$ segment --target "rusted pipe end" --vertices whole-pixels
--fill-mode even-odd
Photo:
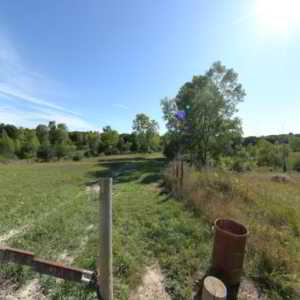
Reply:
[[[245,253],[246,241],[249,234],[247,228],[243,225],[235,221],[228,219],[217,219],[215,222],[215,231],[213,252],[212,259],[212,269],[217,277],[221,278],[225,283],[227,285],[234,285],[239,284],[243,271],[243,264]]]
[[[233,220],[229,219],[216,219],[214,224],[216,229],[217,228],[220,231],[229,235],[233,237],[238,237],[238,238],[242,237],[246,237],[250,234],[249,233],[246,227],[243,225]]]

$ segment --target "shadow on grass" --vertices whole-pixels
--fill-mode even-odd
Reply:
[[[144,184],[149,184],[157,182],[161,179],[161,171],[166,164],[166,160],[162,158],[143,158],[139,157],[129,158],[119,158],[110,157],[98,160],[98,164],[102,168],[99,170],[91,171],[86,174],[90,177],[96,180],[102,177],[112,177],[115,183],[126,183],[137,180],[146,174],[139,183]]]

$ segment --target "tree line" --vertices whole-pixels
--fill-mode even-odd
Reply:
[[[244,100],[246,93],[238,79],[238,75],[232,68],[228,68],[220,62],[216,62],[202,75],[195,76],[181,87],[174,98],[165,98],[161,100],[161,105],[164,119],[166,123],[167,131],[164,135],[160,137],[158,123],[143,113],[137,114],[133,122],[132,133],[119,133],[109,126],[104,127],[102,132],[92,132],[68,131],[66,124],[57,124],[53,120],[47,125],[40,124],[35,129],[19,128],[9,124],[0,124],[0,157],[30,159],[35,158],[46,161],[68,157],[78,160],[85,156],[95,156],[101,154],[114,154],[136,152],[151,152],[163,150],[164,155],[170,160],[180,157],[185,159],[198,168],[209,166],[223,166],[230,169],[237,170],[250,169],[255,166],[262,166],[281,167],[286,171],[288,158],[291,152],[300,152],[300,135],[292,134],[273,135],[262,137],[249,136],[243,139],[242,122],[237,115],[239,103]],[[300,161],[295,163],[295,168],[300,170]]]
[[[58,124],[54,121],[50,121],[48,125],[40,124],[34,129],[18,127],[10,124],[0,124],[0,157],[7,159],[38,159],[44,161],[49,161],[53,159],[72,158],[79,161],[82,157],[96,156],[102,153],[106,155],[135,152],[148,152],[161,151],[161,140],[159,134],[159,128],[158,124],[155,120],[151,120],[145,113],[137,114],[133,122],[133,132],[129,134],[124,132],[120,134],[109,126],[104,127],[101,133],[96,131],[83,132],[79,131],[69,131],[66,124],[60,123]]]

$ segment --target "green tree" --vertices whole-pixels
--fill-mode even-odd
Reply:
[[[256,153],[257,153],[257,163],[259,166],[263,166],[282,167],[284,172],[287,170],[287,161],[289,154],[289,146],[286,144],[274,144],[264,139],[262,139],[258,141]]]
[[[27,159],[36,157],[36,154],[38,149],[40,145],[39,141],[34,130],[26,130],[25,133],[25,139],[21,147],[20,154],[21,158],[25,158]]]
[[[45,161],[49,161],[54,158],[55,154],[55,152],[53,148],[50,144],[51,143],[44,143],[38,148],[37,153],[37,157],[42,160]]]
[[[142,113],[136,115],[136,117],[133,122],[133,130],[136,137],[139,152],[148,152],[155,151],[158,149],[159,145],[159,136],[158,132],[159,128],[158,124],[155,120],[151,120],[146,114]]]
[[[216,160],[222,155],[232,154],[240,148],[242,128],[240,120],[235,115],[238,103],[243,100],[245,93],[242,87],[238,82],[238,75],[232,69],[228,69],[219,62],[213,64],[206,74],[202,76],[194,76],[191,82],[188,82],[183,85],[174,99],[170,99],[166,98],[161,101],[162,108],[167,127],[172,136],[172,143],[180,146],[179,152],[189,153],[191,157],[191,161],[199,166],[206,165],[210,157]],[[175,144],[174,140],[178,141]]]
[[[14,125],[6,124],[7,125],[1,124],[5,130],[7,134],[11,139],[16,140],[18,137],[18,130]]]
[[[13,140],[9,137],[5,129],[3,129],[1,134],[0,141],[0,154],[3,156],[8,157],[12,157],[14,156],[15,148]]]
[[[103,132],[101,135],[101,139],[103,143],[103,150],[105,153],[106,154],[114,154],[118,152],[117,146],[119,141],[119,135],[117,131],[112,129],[110,126],[107,126],[103,128]]]
[[[292,151],[295,152],[300,152],[300,137],[294,136],[290,136],[289,139],[289,144],[291,148]]]
[[[100,134],[96,132],[89,132],[88,134],[87,132],[88,149],[91,155],[96,156],[98,153],[99,145],[101,141]]]
[[[66,143],[58,143],[54,145],[55,152],[55,156],[59,159],[60,159],[66,156],[72,151],[72,147]]]
[[[39,140],[40,144],[45,144],[49,143],[49,128],[45,125],[44,125],[41,124],[36,127],[36,133],[37,137]]]

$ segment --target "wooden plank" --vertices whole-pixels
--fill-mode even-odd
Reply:
[[[33,253],[24,251],[17,249],[5,247],[6,248],[0,248],[1,262],[12,262],[17,264],[31,266],[36,272],[40,273],[71,281],[88,283],[92,280],[93,272],[88,270],[70,267],[65,266],[59,263],[54,262],[35,257]]]

